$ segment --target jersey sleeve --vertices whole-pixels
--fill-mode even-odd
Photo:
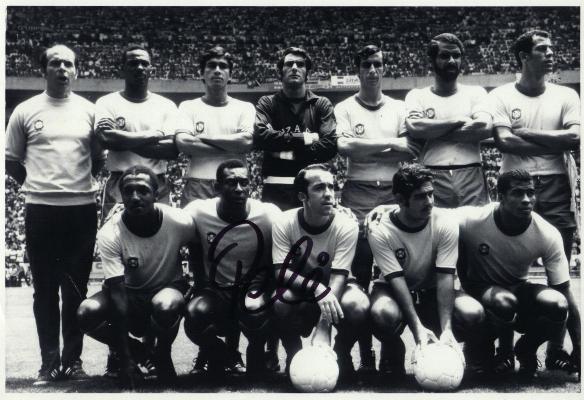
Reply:
[[[103,96],[96,101],[95,108],[94,129],[97,129],[97,125],[101,119],[106,118],[114,118],[115,116],[107,106],[107,102],[109,95],[105,95],[107,96]]]
[[[255,106],[252,104],[244,101],[242,113],[240,121],[238,128],[240,132],[246,132],[253,133],[255,118],[256,111],[255,110]]]
[[[557,229],[548,229],[546,231],[545,240],[549,245],[542,256],[542,260],[546,273],[549,285],[558,285],[570,280],[568,262],[564,252],[562,237]]]
[[[382,225],[378,226],[372,227],[368,237],[369,244],[371,248],[375,262],[379,268],[383,277],[388,281],[395,277],[401,276],[405,275],[403,269],[396,257],[388,237],[384,232],[385,230]]]
[[[398,125],[397,130],[399,138],[407,135],[407,131],[406,124],[405,122],[408,114],[407,115],[407,110],[406,103],[403,101],[396,101],[396,110],[398,117]]]
[[[175,133],[188,133],[193,134],[193,122],[191,113],[189,111],[189,101],[184,101],[180,103],[176,116],[175,127]]]
[[[98,232],[97,239],[97,243],[101,258],[104,275],[106,280],[115,277],[124,276],[124,265],[122,259],[122,252],[119,240],[116,240],[113,230],[109,224],[108,224]]]
[[[10,117],[6,131],[5,154],[7,160],[14,161],[23,161],[26,155],[27,135],[23,121],[23,117],[19,107],[17,107]]]
[[[339,234],[339,238],[336,245],[334,258],[331,264],[331,271],[340,272],[348,275],[351,271],[351,267],[355,253],[359,229],[357,224],[353,221],[349,221],[347,217],[347,221],[342,223]]]
[[[172,136],[175,134],[178,122],[179,116],[178,109],[174,103],[170,100],[168,100],[165,115],[164,113],[163,125],[161,128],[165,136]]]
[[[496,89],[489,93],[484,102],[481,103],[480,109],[486,112],[492,116],[493,120],[493,127],[504,127],[511,128],[512,126],[511,117],[507,110],[505,105],[499,96],[499,91]]]
[[[408,92],[405,99],[407,118],[425,118],[424,110],[423,106],[420,101],[419,96],[419,89],[413,89]]]
[[[275,223],[272,228],[272,259],[274,264],[283,264],[286,258],[290,251],[291,247],[291,242],[289,238],[289,231],[288,233],[289,222],[280,220]]]
[[[350,123],[349,117],[346,106],[344,101],[336,105],[334,109],[334,113],[337,123],[337,133],[339,137],[343,137],[354,138],[355,136]]]
[[[564,128],[568,127],[575,124],[580,124],[580,100],[577,93],[574,90],[570,89],[567,92],[567,96],[562,108],[562,123]]]
[[[483,87],[475,86],[473,92],[471,99],[471,112],[473,117],[477,116],[477,114],[482,113],[486,113],[490,115],[486,110],[485,112],[485,106],[481,105],[487,100],[487,91]]]
[[[444,216],[439,219],[440,225],[438,232],[438,242],[436,260],[436,268],[437,272],[451,273],[454,274],[456,270],[456,266],[458,258],[458,250],[459,228],[458,223]]]

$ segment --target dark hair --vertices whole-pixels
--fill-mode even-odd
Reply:
[[[147,174],[150,179],[150,183],[153,191],[156,192],[158,191],[158,182],[156,174],[147,166],[136,165],[131,167],[130,167],[123,172],[120,178],[118,185],[120,192],[123,192],[123,188],[124,178],[129,175]]]
[[[222,183],[225,176],[224,170],[227,169],[242,168],[246,168],[246,166],[241,160],[237,159],[230,159],[223,162],[217,167],[216,174],[216,182],[218,183]]]
[[[70,50],[74,55],[74,65],[76,69],[78,69],[79,63],[77,55],[75,51],[69,47],[65,45],[61,44],[56,44],[52,46],[44,49],[41,53],[39,57],[39,62],[41,66],[43,72],[46,72],[46,70],[48,63],[48,51],[58,46],[62,46]]]
[[[127,60],[127,53],[136,50],[140,50],[146,52],[149,56],[150,58],[150,54],[148,50],[142,46],[138,45],[130,45],[123,49],[121,60],[121,66],[124,66]]]
[[[311,170],[320,170],[330,172],[330,168],[324,164],[311,164],[304,168],[299,171],[294,180],[294,188],[296,193],[307,193],[308,183],[305,177],[306,173]]]
[[[425,182],[433,182],[434,177],[431,171],[419,164],[409,164],[402,167],[394,174],[393,179],[392,190],[393,194],[401,194],[407,201],[414,190],[420,188]]]
[[[465,51],[463,43],[459,39],[456,35],[449,33],[442,33],[432,38],[428,46],[427,50],[427,54],[431,60],[435,60],[436,57],[439,51],[439,43],[445,43],[454,44],[460,49],[461,55],[464,55]]]
[[[519,67],[522,68],[522,62],[518,53],[523,52],[530,53],[534,47],[534,43],[533,36],[540,36],[546,38],[550,38],[551,36],[548,32],[541,30],[531,30],[524,33],[518,37],[510,49],[513,51]]]
[[[285,57],[290,54],[301,56],[304,58],[306,67],[307,75],[312,66],[312,61],[308,54],[304,49],[297,47],[290,47],[284,50],[283,54],[277,63],[277,69],[281,77],[284,64]]]
[[[531,176],[526,170],[522,169],[515,169],[506,172],[500,175],[497,181],[497,192],[499,196],[505,194],[511,187],[511,182],[514,181],[532,182],[534,180]]]
[[[229,66],[229,71],[232,72],[234,63],[232,55],[226,51],[223,47],[219,46],[215,46],[210,49],[206,50],[199,58],[199,69],[201,74],[202,74],[208,61],[213,58],[224,58],[227,62]]]
[[[381,49],[377,46],[375,45],[367,45],[363,47],[355,54],[354,59],[354,65],[358,71],[362,60],[366,59],[370,56],[379,52],[382,52],[382,60],[383,58],[383,53]]]

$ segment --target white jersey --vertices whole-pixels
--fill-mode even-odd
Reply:
[[[444,210],[436,208],[432,209],[432,214],[427,224],[417,229],[412,229],[402,224],[397,217],[398,205],[389,208],[389,213],[384,213],[382,221],[371,226],[368,239],[376,264],[381,269],[381,276],[376,282],[382,283],[399,276],[404,276],[409,290],[415,290],[432,288],[436,286],[436,272],[455,274],[458,255],[458,224]]]
[[[494,212],[499,203],[492,203],[481,207],[465,206],[452,211],[453,218],[459,217],[461,252],[461,269],[459,275],[461,282],[495,284],[503,287],[517,284],[527,280],[530,267],[534,261],[541,257],[543,261],[549,285],[557,285],[569,280],[569,267],[564,253],[562,238],[558,230],[536,213],[532,211],[532,220],[527,230],[518,235],[510,236],[503,233],[495,223]]]
[[[116,214],[98,231],[97,242],[101,256],[105,279],[121,276],[125,276],[125,285],[129,288],[148,292],[158,290],[172,282],[181,279],[183,274],[182,268],[179,262],[179,250],[196,236],[192,219],[186,211],[157,203],[154,205],[162,212],[163,218],[161,228],[151,237],[140,237],[131,232],[122,220],[122,212]]]
[[[249,209],[249,216],[240,224],[231,224],[221,219],[217,212],[219,198],[202,200],[195,200],[187,205],[184,211],[190,214],[194,221],[198,241],[202,246],[205,271],[209,281],[217,284],[222,287],[228,287],[238,284],[245,275],[252,269],[268,268],[270,272],[272,268],[271,250],[272,244],[272,225],[280,216],[281,212],[279,208],[270,203],[265,203],[252,199],[248,199]],[[222,252],[227,248],[233,246],[227,253]]]
[[[184,101],[179,106],[180,117],[177,126],[177,131],[187,131],[195,136],[202,135],[212,136],[248,132],[252,133],[255,119],[255,107],[250,103],[227,96],[228,103],[224,106],[212,106],[206,103],[200,98]],[[185,173],[185,177],[204,179],[215,179],[217,167],[223,162],[230,159],[238,159],[245,163],[246,158],[244,153],[228,153],[203,155],[189,158],[189,164]]]
[[[177,116],[177,106],[170,100],[157,94],[149,92],[147,99],[141,102],[130,101],[123,97],[121,92],[114,92],[99,98],[96,103],[97,108],[95,120],[96,124],[103,118],[110,118],[115,121],[118,129],[130,132],[148,131],[157,130],[162,132],[166,135],[173,135]],[[166,173],[167,161],[156,159],[145,158],[131,151],[121,151],[109,150],[106,166],[109,171],[121,172],[135,165],[150,167],[156,174]]]
[[[384,138],[394,138],[405,136],[407,131],[405,126],[406,110],[405,103],[400,100],[396,100],[384,95],[381,104],[376,107],[368,106],[360,101],[358,97],[354,95],[338,104],[334,110],[337,126],[336,130],[339,135],[351,138],[373,139]],[[363,181],[391,181],[399,166],[398,162],[404,160],[402,152],[390,151],[384,160],[374,160],[367,158],[359,159],[348,157],[347,164],[347,179]]]
[[[407,109],[408,117],[414,115],[421,115],[425,118],[440,120],[446,120],[454,118],[467,117],[471,118],[482,111],[482,107],[478,107],[486,98],[487,93],[485,89],[479,86],[470,86],[458,84],[456,93],[449,96],[440,96],[433,93],[430,86],[420,89],[414,88],[408,93],[405,100]],[[422,164],[432,166],[467,165],[481,162],[479,142],[456,142],[438,138],[426,140],[419,158]]]
[[[6,132],[5,152],[7,160],[23,162],[26,172],[26,178],[21,190],[26,194],[26,203],[60,206],[81,205],[94,203],[98,186],[97,181],[91,176],[92,160],[103,159],[105,156],[98,143],[93,130],[95,111],[93,104],[75,93],[66,98],[53,98],[44,92],[19,104],[11,115]]]
[[[493,116],[493,128],[506,127],[510,129],[525,128],[530,128],[538,130],[560,130],[575,124],[580,124],[580,103],[578,95],[573,89],[546,82],[545,92],[538,96],[531,97],[518,92],[514,82],[500,86],[489,93],[488,102],[483,109]],[[533,156],[525,156],[506,153],[502,155],[501,173],[514,169],[524,169],[533,175],[566,174],[563,155],[560,150],[557,154],[553,154]]]
[[[316,270],[320,270],[322,274],[321,283],[328,284],[331,270],[349,275],[356,247],[358,235],[358,223],[346,215],[337,213],[329,223],[319,228],[313,228],[306,223],[303,216],[303,208],[295,208],[284,212],[281,217],[274,225],[272,235],[273,239],[272,256],[274,264],[286,264],[286,267],[295,270],[301,269],[300,274],[306,277]],[[305,264],[300,263],[305,258]]]

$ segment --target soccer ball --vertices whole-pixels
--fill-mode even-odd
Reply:
[[[461,382],[464,373],[465,365],[464,357],[461,350],[439,343],[432,343],[425,346],[423,350],[418,348],[414,353],[414,375],[417,382],[423,389],[435,391],[449,391],[457,389]]]
[[[289,372],[292,383],[296,389],[302,392],[330,392],[335,388],[339,374],[339,369],[336,354],[331,348],[322,346],[308,346],[299,351],[292,360],[290,365]]]

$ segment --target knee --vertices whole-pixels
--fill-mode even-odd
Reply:
[[[184,299],[180,296],[168,295],[166,296],[156,296],[152,301],[153,312],[160,315],[179,314],[184,306]]]
[[[485,305],[494,316],[501,319],[505,321],[512,321],[515,317],[517,310],[518,302],[516,296],[512,293],[508,291],[499,291],[491,296],[485,301]]]
[[[346,322],[347,322],[353,325],[360,325],[366,322],[369,316],[370,304],[369,296],[359,287],[349,284],[342,297],[341,298],[341,305]]]
[[[381,340],[386,336],[394,336],[399,334],[400,326],[403,318],[400,310],[396,303],[387,298],[380,298],[373,302],[370,312],[374,330],[377,334],[375,335]]]
[[[89,298],[83,301],[78,308],[76,313],[79,324],[81,330],[85,332],[90,332],[103,322],[100,316],[102,309],[101,303],[93,299]]]
[[[458,330],[466,331],[472,329],[476,330],[480,328],[486,319],[485,311],[482,305],[475,299],[467,295],[462,295],[455,299],[452,318],[453,323]]]
[[[566,320],[568,316],[568,302],[564,295],[553,289],[544,289],[536,296],[536,307],[538,308],[540,315],[554,322],[562,322]]]
[[[212,321],[213,309],[214,308],[211,300],[204,296],[200,296],[192,300],[187,307],[184,326],[185,327],[185,331],[189,337],[200,334],[204,329],[210,325]]]

